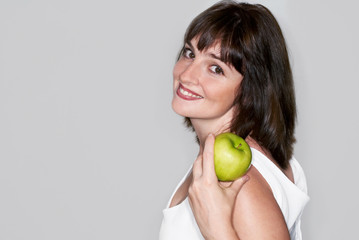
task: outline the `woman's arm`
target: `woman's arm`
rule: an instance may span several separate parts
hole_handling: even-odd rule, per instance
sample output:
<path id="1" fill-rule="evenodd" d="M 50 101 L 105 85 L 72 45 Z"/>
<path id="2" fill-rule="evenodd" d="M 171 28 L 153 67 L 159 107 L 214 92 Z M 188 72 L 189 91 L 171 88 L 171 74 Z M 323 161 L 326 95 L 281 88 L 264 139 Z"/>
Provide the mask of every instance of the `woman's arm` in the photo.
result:
<path id="1" fill-rule="evenodd" d="M 290 238 L 285 221 L 268 184 L 259 172 L 253 166 L 245 176 L 235 181 L 227 187 L 218 181 L 214 169 L 213 152 L 214 136 L 210 135 L 206 140 L 204 150 L 202 155 L 198 156 L 193 166 L 193 180 L 189 189 L 189 201 L 198 225 L 204 238 L 208 240 L 214 239 L 239 240 L 263 239 L 289 240 Z M 250 181 L 246 181 L 250 178 Z"/>

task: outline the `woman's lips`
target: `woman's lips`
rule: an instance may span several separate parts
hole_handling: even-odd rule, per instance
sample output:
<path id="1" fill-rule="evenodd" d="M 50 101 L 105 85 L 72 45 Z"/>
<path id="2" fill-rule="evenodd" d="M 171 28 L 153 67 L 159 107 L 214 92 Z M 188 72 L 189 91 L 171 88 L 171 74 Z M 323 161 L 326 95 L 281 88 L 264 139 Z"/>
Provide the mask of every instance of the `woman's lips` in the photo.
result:
<path id="1" fill-rule="evenodd" d="M 203 98 L 203 97 L 192 91 L 182 86 L 184 85 L 180 84 L 176 92 L 179 97 L 184 99 L 187 100 L 198 100 Z"/>

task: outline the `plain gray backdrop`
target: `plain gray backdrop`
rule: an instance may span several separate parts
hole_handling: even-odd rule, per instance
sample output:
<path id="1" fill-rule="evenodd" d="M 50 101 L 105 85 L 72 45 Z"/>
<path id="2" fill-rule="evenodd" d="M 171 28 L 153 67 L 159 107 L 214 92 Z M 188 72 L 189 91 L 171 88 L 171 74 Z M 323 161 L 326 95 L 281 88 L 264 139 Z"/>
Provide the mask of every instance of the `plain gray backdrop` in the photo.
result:
<path id="1" fill-rule="evenodd" d="M 193 134 L 183 127 L 182 118 L 173 113 L 170 104 L 172 96 L 172 68 L 181 45 L 184 31 L 192 18 L 215 2 L 211 0 L 197 1 L 190 0 L 174 1 L 156 0 L 146 1 L 82 0 L 0 0 L 0 240 L 97 239 L 157 239 L 162 216 L 162 212 L 175 186 L 196 157 L 197 151 Z M 304 213 L 302 226 L 304 239 L 352 239 L 357 235 L 358 195 L 357 184 L 359 116 L 358 112 L 359 40 L 357 4 L 354 0 L 333 1 L 305 0 L 297 1 L 269 0 L 259 2 L 269 7 L 278 18 L 287 39 L 295 78 L 298 107 L 297 141 L 295 154 L 306 172 L 311 199 Z"/>

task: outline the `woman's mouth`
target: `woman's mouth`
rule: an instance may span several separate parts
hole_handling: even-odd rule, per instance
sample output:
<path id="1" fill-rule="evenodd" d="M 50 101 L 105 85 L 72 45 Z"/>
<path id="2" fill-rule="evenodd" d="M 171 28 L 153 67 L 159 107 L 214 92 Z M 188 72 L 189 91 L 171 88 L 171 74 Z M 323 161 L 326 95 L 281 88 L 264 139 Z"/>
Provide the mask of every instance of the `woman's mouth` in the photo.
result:
<path id="1" fill-rule="evenodd" d="M 195 100 L 202 99 L 203 97 L 196 93 L 182 86 L 182 84 L 180 84 L 176 92 L 179 97 L 184 99 L 187 100 Z"/>

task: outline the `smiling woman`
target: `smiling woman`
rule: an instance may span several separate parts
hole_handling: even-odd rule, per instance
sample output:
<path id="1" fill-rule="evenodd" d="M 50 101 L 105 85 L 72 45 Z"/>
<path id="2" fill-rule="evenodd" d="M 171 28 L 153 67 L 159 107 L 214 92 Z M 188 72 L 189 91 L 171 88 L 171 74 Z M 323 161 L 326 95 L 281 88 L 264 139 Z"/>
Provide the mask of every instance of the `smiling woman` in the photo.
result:
<path id="1" fill-rule="evenodd" d="M 220 60 L 220 45 L 217 44 L 205 51 L 199 51 L 196 47 L 198 43 L 198 39 L 192 39 L 190 43 L 185 45 L 182 55 L 179 59 L 174 68 L 173 74 L 174 82 L 174 95 L 172 103 L 172 107 L 177 114 L 194 119 L 200 119 L 204 118 L 213 119 L 229 114 L 235 98 L 236 91 L 242 79 L 242 75 L 233 68 Z"/>
<path id="2" fill-rule="evenodd" d="M 223 1 L 214 5 L 195 18 L 189 26 L 185 35 L 183 48 L 173 71 L 173 93 L 172 108 L 178 114 L 184 117 L 187 125 L 195 132 L 199 145 L 199 153 L 193 165 L 175 190 L 165 210 L 160 235 L 160 240 L 171 239 L 287 239 L 301 240 L 300 224 L 302 211 L 308 200 L 306 182 L 302 168 L 293 156 L 294 132 L 296 116 L 296 107 L 292 75 L 285 42 L 279 25 L 269 10 L 263 6 L 229 1 Z M 252 149 L 252 166 L 246 175 L 228 185 L 218 181 L 214 169 L 213 152 L 214 136 L 224 132 L 232 132 L 244 138 Z"/>

